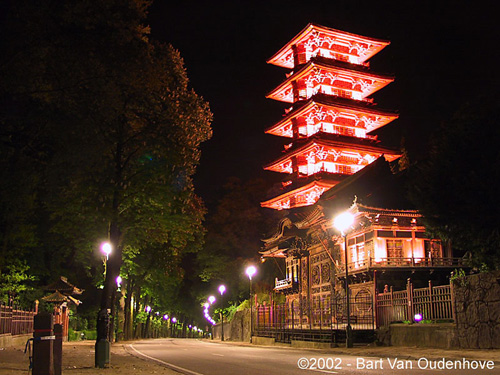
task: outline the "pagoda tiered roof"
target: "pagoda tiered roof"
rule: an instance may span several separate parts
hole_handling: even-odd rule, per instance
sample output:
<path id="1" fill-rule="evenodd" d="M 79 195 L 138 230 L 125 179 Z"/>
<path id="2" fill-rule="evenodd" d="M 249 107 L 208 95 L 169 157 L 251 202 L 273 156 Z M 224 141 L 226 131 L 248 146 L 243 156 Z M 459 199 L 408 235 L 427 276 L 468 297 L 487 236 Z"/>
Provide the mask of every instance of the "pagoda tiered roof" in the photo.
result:
<path id="1" fill-rule="evenodd" d="M 298 47 L 311 56 L 318 55 L 332 58 L 332 54 L 345 58 L 345 60 L 355 63 L 362 64 L 385 47 L 391 43 L 386 40 L 378 39 L 359 35 L 311 23 L 310 23 L 266 62 L 289 69 L 294 68 L 294 55 Z"/>
<path id="2" fill-rule="evenodd" d="M 274 99 L 280 101 L 293 103 L 298 99 L 294 97 L 294 86 L 296 84 L 300 99 L 307 99 L 319 92 L 334 95 L 334 92 L 327 92 L 325 87 L 321 90 L 321 86 L 325 86 L 332 90 L 341 90 L 350 93 L 354 99 L 362 100 L 394 81 L 393 75 L 377 74 L 362 66 L 346 63 L 331 59 L 319 58 L 312 58 L 296 72 L 292 74 L 276 88 L 266 95 L 267 98 Z"/>
<path id="3" fill-rule="evenodd" d="M 297 142 L 281 157 L 265 166 L 264 169 L 270 170 L 283 173 L 292 173 L 292 158 L 297 157 L 299 167 L 305 165 L 323 163 L 333 163 L 352 167 L 350 172 L 345 174 L 351 174 L 356 172 L 375 160 L 382 154 L 386 155 L 387 160 L 392 161 L 399 157 L 401 153 L 395 149 L 380 146 L 377 141 L 369 139 L 344 136 L 333 134 L 328 134 L 318 133 L 311 137 Z M 334 173 L 343 173 L 334 171 Z"/>
<path id="4" fill-rule="evenodd" d="M 317 178 L 320 176 L 314 176 L 306 181 L 312 181 L 282 194 L 278 196 L 263 202 L 262 201 L 260 206 L 280 210 L 285 209 L 289 209 L 293 207 L 300 207 L 314 204 L 323 193 L 337 184 L 342 176 L 336 175 L 337 179 L 321 178 Z M 334 178 L 333 174 L 331 177 Z"/>
<path id="5" fill-rule="evenodd" d="M 385 125 L 398 118 L 397 112 L 375 108 L 371 103 L 321 94 L 318 94 L 305 101 L 299 102 L 295 104 L 293 109 L 280 121 L 267 129 L 265 133 L 291 138 L 293 137 L 292 122 L 293 119 L 302 119 L 298 126 L 316 125 L 320 122 L 327 122 L 333 125 L 338 126 L 349 127 L 353 129 L 364 129 L 368 133 L 377 129 Z M 300 136 L 310 136 L 309 131 L 304 134 L 300 132 Z"/>
<path id="6" fill-rule="evenodd" d="M 325 191 L 331 188 L 347 177 L 358 172 L 383 155 L 390 162 L 401 155 L 399 151 L 381 145 L 376 138 L 368 133 L 380 128 L 397 118 L 398 114 L 392 111 L 376 109 L 369 96 L 394 81 L 394 75 L 375 73 L 370 70 L 367 60 L 390 43 L 385 40 L 366 37 L 314 24 L 310 24 L 267 61 L 272 64 L 292 69 L 283 82 L 265 97 L 294 104 L 286 116 L 268 129 L 266 133 L 292 138 L 293 142 L 285 147 L 286 151 L 276 160 L 266 165 L 264 169 L 291 175 L 274 198 L 261 203 L 263 207 L 278 209 L 295 208 L 314 204 Z"/>

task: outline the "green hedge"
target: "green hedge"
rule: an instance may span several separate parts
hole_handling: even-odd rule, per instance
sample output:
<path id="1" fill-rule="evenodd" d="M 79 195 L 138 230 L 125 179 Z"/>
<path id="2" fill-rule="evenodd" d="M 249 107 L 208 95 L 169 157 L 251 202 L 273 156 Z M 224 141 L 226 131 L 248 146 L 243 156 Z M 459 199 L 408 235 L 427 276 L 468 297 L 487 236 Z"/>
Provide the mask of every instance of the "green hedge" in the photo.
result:
<path id="1" fill-rule="evenodd" d="M 69 341 L 79 341 L 84 339 L 87 340 L 96 340 L 97 336 L 97 334 L 96 330 L 90 330 L 74 331 L 74 330 L 70 328 L 69 331 L 68 335 L 69 337 Z"/>

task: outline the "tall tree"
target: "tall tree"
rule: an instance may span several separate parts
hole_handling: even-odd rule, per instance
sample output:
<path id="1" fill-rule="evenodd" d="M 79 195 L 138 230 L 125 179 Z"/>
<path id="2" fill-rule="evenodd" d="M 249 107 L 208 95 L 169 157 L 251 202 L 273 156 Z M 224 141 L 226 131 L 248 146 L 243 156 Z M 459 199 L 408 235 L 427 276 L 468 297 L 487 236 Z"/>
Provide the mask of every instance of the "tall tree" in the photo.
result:
<path id="1" fill-rule="evenodd" d="M 451 120 L 443 124 L 434 136 L 429 157 L 426 161 L 418 163 L 412 170 L 412 182 L 410 186 L 411 198 L 425 216 L 429 230 L 445 240 L 450 240 L 454 249 L 462 254 L 469 253 L 475 266 L 485 265 L 490 268 L 500 268 L 500 219 L 498 215 L 500 200 L 498 189 L 500 182 L 500 155 L 498 147 L 500 140 L 500 106 L 496 99 L 482 98 L 467 104 L 457 112 Z"/>
<path id="2" fill-rule="evenodd" d="M 228 286 L 226 299 L 235 301 L 247 296 L 248 292 L 248 279 L 244 272 L 245 265 L 251 262 L 255 264 L 260 262 L 259 252 L 262 247 L 262 240 L 266 235 L 277 223 L 283 212 L 261 208 L 259 203 L 264 200 L 264 194 L 269 188 L 263 179 L 256 179 L 244 181 L 234 177 L 229 179 L 224 186 L 224 193 L 219 201 L 213 214 L 207 217 L 207 234 L 204 249 L 199 255 L 198 259 L 201 269 L 200 277 L 207 282 L 224 282 Z M 259 266 L 260 270 L 259 279 L 273 279 L 275 274 L 273 271 L 263 276 L 263 270 L 272 266 L 271 262 Z"/>
<path id="3" fill-rule="evenodd" d="M 90 256 L 100 240 L 109 237 L 113 250 L 109 257 L 100 310 L 110 310 L 116 287 L 115 279 L 119 275 L 124 245 L 146 250 L 151 247 L 175 254 L 199 248 L 201 241 L 198 235 L 204 213 L 203 204 L 195 194 L 191 177 L 199 160 L 199 145 L 211 136 L 211 114 L 207 104 L 190 88 L 181 57 L 173 47 L 153 42 L 148 37 L 149 28 L 143 25 L 150 2 L 141 0 L 113 0 L 102 2 L 75 0 L 62 3 L 54 0 L 36 1 L 12 3 L 10 22 L 7 29 L 10 42 L 5 46 L 8 56 L 1 64 L 2 73 L 9 77 L 2 88 L 2 97 L 15 103 L 8 108 L 23 108 L 15 113 L 16 122 L 9 122 L 6 115 L 1 120 L 8 133 L 18 131 L 21 125 L 26 140 L 37 140 L 36 155 L 30 155 L 41 168 L 39 189 L 43 208 L 50 213 L 51 227 L 67 244 Z M 155 263 L 158 270 L 166 265 Z"/>

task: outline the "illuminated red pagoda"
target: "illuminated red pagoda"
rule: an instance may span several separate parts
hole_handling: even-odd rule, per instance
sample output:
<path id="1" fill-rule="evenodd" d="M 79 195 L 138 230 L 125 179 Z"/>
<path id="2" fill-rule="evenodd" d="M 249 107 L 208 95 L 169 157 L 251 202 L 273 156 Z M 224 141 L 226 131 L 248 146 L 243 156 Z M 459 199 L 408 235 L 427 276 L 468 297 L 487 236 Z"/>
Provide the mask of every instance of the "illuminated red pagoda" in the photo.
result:
<path id="1" fill-rule="evenodd" d="M 384 147 L 370 132 L 387 124 L 399 116 L 394 112 L 377 109 L 369 96 L 394 80 L 392 76 L 373 73 L 370 69 L 367 60 L 388 45 L 388 41 L 361 36 L 314 24 L 310 24 L 269 59 L 268 63 L 291 69 L 285 81 L 267 95 L 268 98 L 293 104 L 283 119 L 268 129 L 266 133 L 292 139 L 282 156 L 263 168 L 269 170 L 288 174 L 279 193 L 260 204 L 264 207 L 282 210 L 314 204 L 323 193 L 347 177 L 357 172 L 383 155 L 390 162 L 401 155 L 398 151 Z"/>

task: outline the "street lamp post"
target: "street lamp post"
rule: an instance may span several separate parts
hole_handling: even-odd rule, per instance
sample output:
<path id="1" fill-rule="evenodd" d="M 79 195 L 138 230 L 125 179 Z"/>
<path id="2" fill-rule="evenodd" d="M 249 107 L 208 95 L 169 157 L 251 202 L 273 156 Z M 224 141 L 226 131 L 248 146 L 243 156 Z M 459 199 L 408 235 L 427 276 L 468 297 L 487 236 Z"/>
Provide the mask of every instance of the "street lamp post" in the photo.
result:
<path id="1" fill-rule="evenodd" d="M 252 312 L 253 308 L 252 289 L 252 279 L 253 275 L 257 272 L 257 270 L 255 266 L 250 266 L 246 268 L 246 273 L 249 278 L 249 282 L 250 294 L 249 299 L 250 297 L 250 309 L 251 307 L 250 316 L 250 343 L 252 343 L 253 327 L 253 316 Z"/>
<path id="2" fill-rule="evenodd" d="M 224 285 L 220 285 L 218 290 L 219 290 L 221 297 L 221 341 L 224 341 L 224 321 L 223 304 L 223 295 L 226 290 L 226 288 Z"/>
<path id="3" fill-rule="evenodd" d="M 95 367 L 102 368 L 110 361 L 110 309 L 103 309 L 99 311 L 97 321 L 97 337 L 95 347 Z M 104 283 L 106 284 L 107 272 L 107 262 L 112 251 L 112 246 L 108 241 L 101 244 L 100 250 L 106 258 L 103 260 L 104 266 L 104 275 L 105 279 Z"/>
<path id="4" fill-rule="evenodd" d="M 338 215 L 334 220 L 334 225 L 341 233 L 344 238 L 345 260 L 345 282 L 346 304 L 346 312 L 347 316 L 346 329 L 346 348 L 353 348 L 352 331 L 350 316 L 350 292 L 348 278 L 348 259 L 347 236 L 347 231 L 349 227 L 351 227 L 354 221 L 354 216 L 349 212 L 345 212 Z"/>

